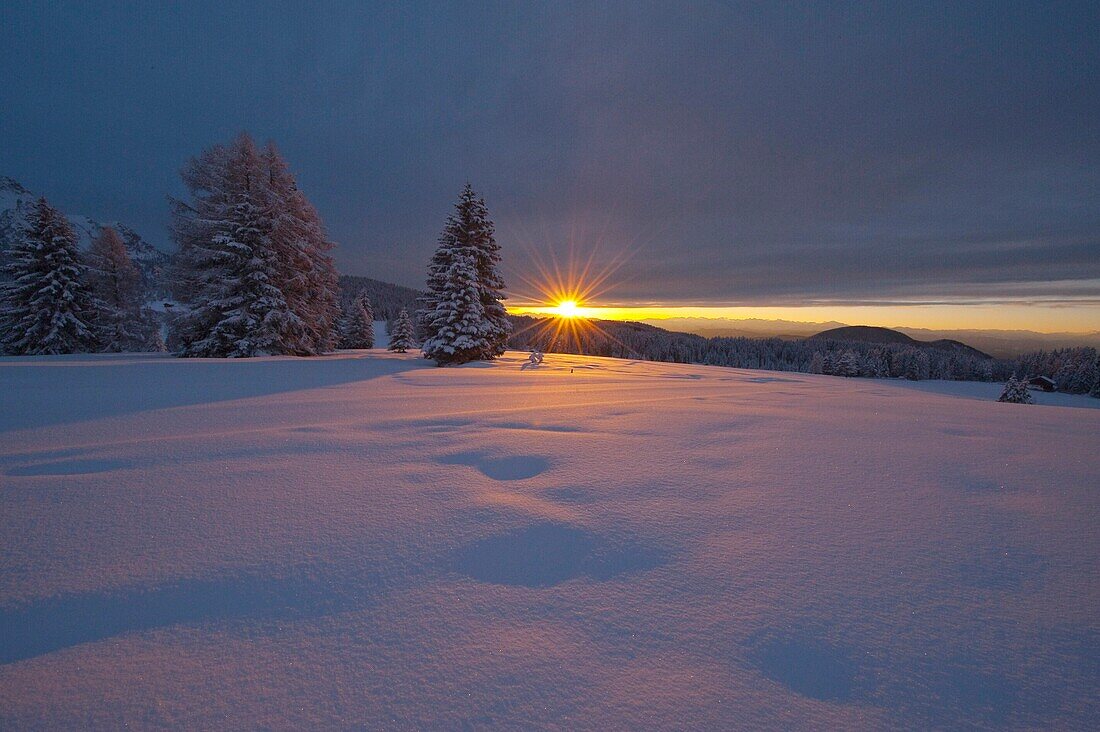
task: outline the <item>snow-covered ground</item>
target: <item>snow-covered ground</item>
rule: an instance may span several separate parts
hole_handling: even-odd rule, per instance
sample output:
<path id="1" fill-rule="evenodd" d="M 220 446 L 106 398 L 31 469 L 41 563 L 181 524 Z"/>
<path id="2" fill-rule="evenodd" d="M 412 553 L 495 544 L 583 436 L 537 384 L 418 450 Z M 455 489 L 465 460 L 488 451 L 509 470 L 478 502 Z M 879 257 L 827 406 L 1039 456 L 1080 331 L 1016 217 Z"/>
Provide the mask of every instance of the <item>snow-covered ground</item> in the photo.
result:
<path id="1" fill-rule="evenodd" d="M 735 729 L 964 728 L 1096 729 L 1100 724 L 1100 410 L 1005 404 L 920 391 L 891 382 L 551 355 L 542 367 L 524 370 L 525 354 L 511 353 L 497 363 L 438 370 L 422 360 L 375 350 L 314 359 L 180 360 L 156 355 L 0 358 L 0 727 L 385 728 Z"/>
<path id="2" fill-rule="evenodd" d="M 990 382 L 956 381 L 937 380 L 917 381 L 896 380 L 898 385 L 923 391 L 986 401 L 996 400 L 1002 392 L 1005 384 Z M 1100 400 L 1083 394 L 1049 393 L 1033 388 L 1030 392 L 1035 403 L 1039 405 L 1092 408 L 1100 408 Z"/>

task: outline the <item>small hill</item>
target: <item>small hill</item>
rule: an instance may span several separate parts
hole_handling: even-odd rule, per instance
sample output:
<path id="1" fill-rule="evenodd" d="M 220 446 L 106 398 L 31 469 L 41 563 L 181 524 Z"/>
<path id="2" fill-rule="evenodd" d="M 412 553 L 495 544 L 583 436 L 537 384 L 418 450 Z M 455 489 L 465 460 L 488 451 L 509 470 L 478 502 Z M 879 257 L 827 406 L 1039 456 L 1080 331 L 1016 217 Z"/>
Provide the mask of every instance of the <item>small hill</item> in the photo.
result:
<path id="1" fill-rule="evenodd" d="M 811 336 L 806 340 L 842 340 L 860 342 L 907 344 L 916 345 L 920 342 L 901 332 L 887 328 L 870 326 L 844 326 L 826 330 Z"/>
<path id="2" fill-rule="evenodd" d="M 868 326 L 844 326 L 826 330 L 809 337 L 807 340 L 830 340 L 909 345 L 919 348 L 931 348 L 942 351 L 952 351 L 981 358 L 992 359 L 990 355 L 956 340 L 946 339 L 931 341 L 919 341 L 899 331 L 884 327 Z"/>

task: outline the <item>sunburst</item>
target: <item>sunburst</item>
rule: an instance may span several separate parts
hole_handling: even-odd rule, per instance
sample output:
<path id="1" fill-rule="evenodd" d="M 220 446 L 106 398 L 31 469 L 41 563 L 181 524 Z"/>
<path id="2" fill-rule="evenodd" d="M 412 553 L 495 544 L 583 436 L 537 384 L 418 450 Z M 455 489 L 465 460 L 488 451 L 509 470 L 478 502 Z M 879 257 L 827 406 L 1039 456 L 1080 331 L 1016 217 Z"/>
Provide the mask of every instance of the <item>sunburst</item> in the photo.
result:
<path id="1" fill-rule="evenodd" d="M 562 318 L 573 318 L 580 317 L 578 303 L 573 300 L 563 300 L 555 305 L 553 309 L 555 315 Z"/>
<path id="2" fill-rule="evenodd" d="M 595 266 L 595 253 L 593 249 L 581 265 L 573 256 L 565 268 L 561 267 L 551 253 L 549 265 L 534 251 L 530 255 L 538 274 L 536 278 L 520 274 L 515 275 L 525 286 L 518 296 L 531 305 L 524 306 L 523 311 L 535 317 L 535 321 L 516 336 L 532 330 L 533 339 L 547 351 L 561 351 L 580 350 L 586 341 L 592 341 L 598 333 L 617 344 L 624 345 L 598 324 L 597 320 L 599 309 L 588 305 L 611 289 L 611 278 L 626 259 L 625 254 L 614 258 L 598 271 Z"/>

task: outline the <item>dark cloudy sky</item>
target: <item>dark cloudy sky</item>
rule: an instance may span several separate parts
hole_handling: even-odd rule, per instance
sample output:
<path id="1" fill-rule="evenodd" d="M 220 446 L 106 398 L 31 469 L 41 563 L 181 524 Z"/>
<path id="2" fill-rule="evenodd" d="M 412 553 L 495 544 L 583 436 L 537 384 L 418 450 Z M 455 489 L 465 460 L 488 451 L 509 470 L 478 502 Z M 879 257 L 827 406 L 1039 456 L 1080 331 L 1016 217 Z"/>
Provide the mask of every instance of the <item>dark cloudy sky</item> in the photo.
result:
<path id="1" fill-rule="evenodd" d="M 131 223 L 156 243 L 167 243 L 165 195 L 179 193 L 178 170 L 190 155 L 243 129 L 278 143 L 329 226 L 342 270 L 417 285 L 443 219 L 465 179 L 488 199 L 512 272 L 529 273 L 528 256 L 564 259 L 570 242 L 584 256 L 595 246 L 600 260 L 630 251 L 610 298 L 665 302 L 796 303 L 801 300 L 1100 297 L 1100 3 L 790 3 L 764 2 L 432 3 L 28 2 L 5 0 L 0 10 L 0 170 L 73 212 Z"/>

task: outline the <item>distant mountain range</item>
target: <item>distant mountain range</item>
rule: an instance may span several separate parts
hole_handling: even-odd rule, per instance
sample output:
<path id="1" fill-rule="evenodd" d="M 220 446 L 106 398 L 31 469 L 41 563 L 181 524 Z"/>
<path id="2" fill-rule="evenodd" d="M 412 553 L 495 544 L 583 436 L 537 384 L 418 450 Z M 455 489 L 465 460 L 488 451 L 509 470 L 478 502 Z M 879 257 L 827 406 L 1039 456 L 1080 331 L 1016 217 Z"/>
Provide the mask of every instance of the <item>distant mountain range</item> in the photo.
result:
<path id="1" fill-rule="evenodd" d="M 637 323 L 674 333 L 686 333 L 707 337 L 779 338 L 786 340 L 801 340 L 813 338 L 867 342 L 907 344 L 944 351 L 955 351 L 981 358 L 1011 359 L 1029 351 L 1079 346 L 1100 347 L 1100 333 L 1060 333 L 1048 334 L 1029 331 L 987 331 L 979 330 L 941 331 L 907 328 L 889 328 L 873 326 L 851 326 L 836 322 L 819 323 L 803 321 L 748 319 L 669 318 L 641 320 Z M 391 320 L 402 307 L 412 312 L 420 306 L 416 299 L 424 294 L 421 290 L 359 276 L 341 275 L 340 282 L 344 301 L 349 301 L 360 292 L 366 292 L 371 299 L 377 318 Z"/>
<path id="2" fill-rule="evenodd" d="M 105 226 L 111 226 L 117 230 L 135 264 L 141 272 L 145 283 L 153 292 L 160 289 L 162 274 L 169 262 L 169 255 L 151 245 L 132 229 L 124 224 L 113 222 L 102 223 L 82 215 L 65 214 L 79 238 L 79 247 L 86 251 Z M 12 178 L 0 176 L 0 254 L 7 249 L 7 243 L 26 222 L 28 214 L 39 195 L 30 191 Z"/>
<path id="3" fill-rule="evenodd" d="M 956 352 L 987 359 L 993 359 L 990 355 L 959 341 L 951 339 L 940 339 L 932 341 L 923 341 L 915 339 L 900 331 L 882 327 L 868 326 L 843 326 L 826 330 L 809 337 L 807 341 L 822 340 L 837 340 L 870 343 L 887 343 L 907 345 L 922 348 L 931 348 L 942 351 Z"/>
<path id="4" fill-rule="evenodd" d="M 996 358 L 1009 359 L 1031 351 L 1080 346 L 1100 347 L 1100 331 L 1084 333 L 1042 333 L 1025 330 L 937 330 L 901 327 L 887 329 L 904 334 L 920 341 L 950 340 L 964 343 Z M 836 321 L 821 323 L 779 320 L 711 318 L 675 318 L 671 319 L 651 319 L 642 321 L 669 330 L 693 333 L 707 337 L 747 337 L 751 338 L 774 337 L 790 340 L 797 340 L 810 337 L 824 331 L 847 326 Z"/>
<path id="5" fill-rule="evenodd" d="M 1027 352 L 1084 346 L 1100 348 L 1100 331 L 1084 333 L 1042 333 L 1024 330 L 958 330 L 940 331 L 912 328 L 896 328 L 900 331 L 920 340 L 949 339 L 962 341 L 993 355 L 998 358 L 1013 358 Z"/>

